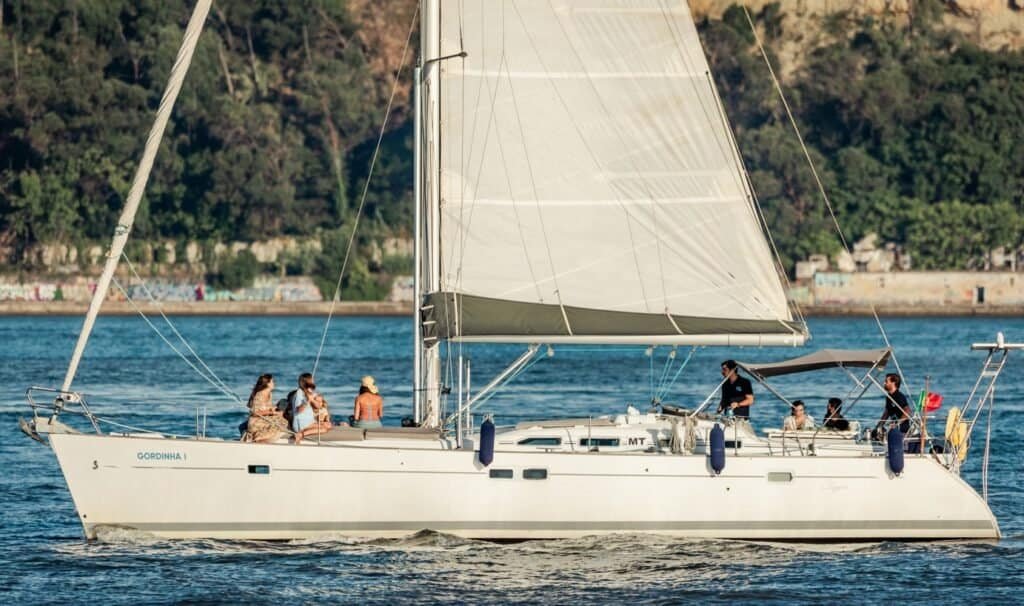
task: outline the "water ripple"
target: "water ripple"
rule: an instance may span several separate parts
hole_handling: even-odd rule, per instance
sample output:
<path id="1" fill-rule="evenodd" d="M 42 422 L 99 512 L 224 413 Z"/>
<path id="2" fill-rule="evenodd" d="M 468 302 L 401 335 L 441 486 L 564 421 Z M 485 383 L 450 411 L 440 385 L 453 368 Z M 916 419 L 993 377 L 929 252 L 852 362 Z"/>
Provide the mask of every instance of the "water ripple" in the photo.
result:
<path id="1" fill-rule="evenodd" d="M 1006 537 L 1000 542 L 974 542 L 813 544 L 681 539 L 639 533 L 505 544 L 469 540 L 426 530 L 398 539 L 355 539 L 331 535 L 283 542 L 194 540 L 169 541 L 138 531 L 103 527 L 96 542 L 85 542 L 63 479 L 50 451 L 24 438 L 16 428 L 17 417 L 27 415 L 22 392 L 27 384 L 55 384 L 61 378 L 80 320 L 73 318 L 0 318 L 0 394 L 0 498 L 6 521 L 0 528 L 0 595 L 6 603 L 76 603 L 101 595 L 104 603 L 265 604 L 321 602 L 376 604 L 415 603 L 627 603 L 632 604 L 877 602 L 910 599 L 919 603 L 1020 601 L 1019 579 L 1024 578 L 1024 484 L 1017 452 L 1024 444 L 1024 367 L 1018 358 L 1001 378 L 991 466 L 991 502 Z M 196 408 L 206 407 L 210 433 L 231 439 L 243 415 L 240 408 L 197 379 L 134 318 L 104 318 L 84 360 L 78 386 L 91 394 L 96 410 L 128 422 L 184 433 L 194 432 Z M 502 423 L 559 415 L 614 414 L 649 397 L 650 361 L 640 348 L 596 352 L 564 348 L 487 404 Z M 246 393 L 258 373 L 275 372 L 282 389 L 311 363 L 323 321 L 316 318 L 184 318 L 180 324 L 219 375 L 238 393 Z M 411 413 L 411 365 L 407 363 L 411 323 L 404 319 L 341 318 L 335 321 L 322 368 L 322 386 L 337 415 L 347 407 L 362 374 L 373 373 L 385 390 L 387 420 Z M 886 324 L 912 388 L 921 389 L 925 372 L 949 404 L 965 398 L 982 361 L 965 346 L 1003 329 L 1011 338 L 1024 336 L 1024 319 L 893 319 Z M 681 404 L 701 400 L 717 380 L 717 362 L 724 358 L 777 359 L 793 354 L 792 350 L 700 350 L 668 398 Z M 871 319 L 811 319 L 817 347 L 875 347 L 880 344 Z M 843 376 L 810 380 L 799 375 L 779 382 L 781 388 L 801 395 L 814 408 L 846 386 Z M 517 346 L 492 346 L 473 351 L 473 377 L 487 377 L 519 354 Z M 763 397 L 754 408 L 754 423 L 776 422 L 782 407 Z M 964 477 L 977 486 L 981 461 L 969 458 Z M 877 400 L 858 405 L 865 416 L 877 415 Z M 250 356 L 252 342 L 268 345 Z"/>

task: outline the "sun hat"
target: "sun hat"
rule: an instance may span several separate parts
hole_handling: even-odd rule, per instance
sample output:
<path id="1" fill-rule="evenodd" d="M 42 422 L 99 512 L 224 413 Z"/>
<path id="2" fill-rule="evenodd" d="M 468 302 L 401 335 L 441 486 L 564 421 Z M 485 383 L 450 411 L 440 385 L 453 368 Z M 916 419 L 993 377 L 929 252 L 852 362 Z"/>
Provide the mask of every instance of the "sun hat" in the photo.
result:
<path id="1" fill-rule="evenodd" d="M 366 387 L 370 392 L 374 394 L 378 394 L 379 392 L 378 388 L 375 384 L 375 379 L 371 376 L 367 375 L 367 376 L 362 377 L 361 384 L 362 387 Z"/>

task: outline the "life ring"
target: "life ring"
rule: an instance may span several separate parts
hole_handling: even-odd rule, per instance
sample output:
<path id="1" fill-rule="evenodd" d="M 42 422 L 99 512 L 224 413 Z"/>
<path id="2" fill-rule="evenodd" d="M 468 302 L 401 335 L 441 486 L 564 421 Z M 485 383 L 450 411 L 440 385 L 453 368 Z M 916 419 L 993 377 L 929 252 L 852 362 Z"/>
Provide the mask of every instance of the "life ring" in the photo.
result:
<path id="1" fill-rule="evenodd" d="M 965 459 L 968 451 L 967 436 L 967 423 L 962 420 L 961 415 L 961 410 L 957 407 L 952 407 L 948 413 L 945 431 L 945 439 L 956 453 L 962 463 Z"/>

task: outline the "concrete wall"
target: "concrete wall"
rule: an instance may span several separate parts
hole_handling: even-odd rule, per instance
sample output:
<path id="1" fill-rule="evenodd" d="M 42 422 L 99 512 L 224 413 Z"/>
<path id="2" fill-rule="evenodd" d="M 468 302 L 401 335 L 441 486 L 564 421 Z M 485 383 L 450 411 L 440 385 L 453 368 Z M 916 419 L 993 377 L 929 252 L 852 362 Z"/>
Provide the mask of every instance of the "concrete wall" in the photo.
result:
<path id="1" fill-rule="evenodd" d="M 211 289 L 204 286 L 202 292 L 204 301 L 261 301 L 304 302 L 323 301 L 323 296 L 310 278 L 296 277 L 287 279 L 269 278 L 258 278 L 252 287 L 232 291 Z M 14 277 L 0 277 L 0 301 L 50 302 L 55 301 L 86 302 L 90 300 L 95 289 L 95 281 L 85 277 L 70 278 L 66 280 L 47 280 L 20 282 Z M 145 281 L 145 287 L 139 284 L 127 285 L 126 290 L 133 301 L 149 301 L 151 293 L 157 301 L 196 301 L 200 283 L 154 279 Z M 113 285 L 106 299 L 114 301 L 124 301 L 127 297 Z"/>
<path id="2" fill-rule="evenodd" d="M 859 306 L 864 305 L 933 307 L 974 305 L 992 307 L 1024 307 L 1024 274 L 1007 272 L 903 272 L 881 273 L 847 273 L 819 272 L 814 276 L 810 289 L 811 304 L 818 306 Z M 979 288 L 984 289 L 984 303 L 978 303 Z"/>

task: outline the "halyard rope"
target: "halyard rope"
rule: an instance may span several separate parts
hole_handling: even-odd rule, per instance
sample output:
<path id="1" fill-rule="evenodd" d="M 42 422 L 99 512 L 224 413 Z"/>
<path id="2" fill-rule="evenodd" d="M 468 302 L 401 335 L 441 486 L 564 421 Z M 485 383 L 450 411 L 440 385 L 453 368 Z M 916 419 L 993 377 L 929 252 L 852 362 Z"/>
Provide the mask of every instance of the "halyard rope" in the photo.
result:
<path id="1" fill-rule="evenodd" d="M 412 16 L 408 33 L 400 58 L 398 68 L 395 72 L 392 88 L 370 164 L 346 250 L 341 270 L 340 270 L 328 315 L 324 327 L 312 371 L 315 378 L 325 344 L 331 320 L 340 297 L 341 287 L 365 204 L 368 189 L 386 130 L 400 79 L 405 64 L 405 60 L 415 28 L 416 21 L 419 14 L 419 3 L 417 3 Z"/>

